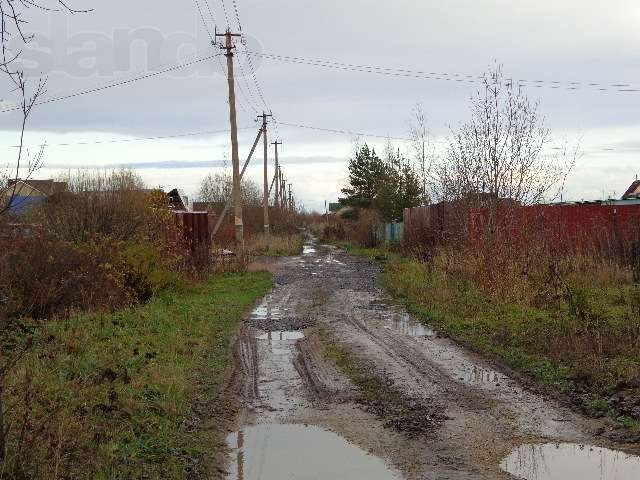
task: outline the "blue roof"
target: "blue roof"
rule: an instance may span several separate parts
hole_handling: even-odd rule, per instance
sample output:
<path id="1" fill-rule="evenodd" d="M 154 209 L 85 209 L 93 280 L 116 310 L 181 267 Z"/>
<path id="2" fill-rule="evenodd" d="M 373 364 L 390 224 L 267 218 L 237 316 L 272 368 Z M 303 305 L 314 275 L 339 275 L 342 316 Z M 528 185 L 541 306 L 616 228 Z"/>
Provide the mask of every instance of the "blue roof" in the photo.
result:
<path id="1" fill-rule="evenodd" d="M 41 202 L 45 197 L 39 196 L 21 196 L 17 195 L 13 197 L 13 198 L 9 207 L 9 212 L 18 215 L 24 213 L 28 208 Z"/>

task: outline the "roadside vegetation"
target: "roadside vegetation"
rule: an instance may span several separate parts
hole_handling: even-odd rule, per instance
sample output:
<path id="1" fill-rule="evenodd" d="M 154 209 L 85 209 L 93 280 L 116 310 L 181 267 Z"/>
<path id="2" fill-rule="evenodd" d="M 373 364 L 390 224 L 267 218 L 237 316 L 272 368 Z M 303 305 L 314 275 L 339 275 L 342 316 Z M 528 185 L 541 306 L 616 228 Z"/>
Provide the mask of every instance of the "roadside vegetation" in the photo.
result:
<path id="1" fill-rule="evenodd" d="M 17 218 L 0 217 L 7 224 L 18 221 L 22 229 L 16 236 L 11 229 L 1 230 L 0 246 L 0 478 L 185 478 L 192 472 L 203 473 L 221 445 L 225 414 L 230 413 L 220 394 L 231 360 L 231 340 L 245 311 L 272 286 L 269 273 L 246 273 L 247 254 L 219 262 L 209 260 L 202 264 L 193 262 L 165 195 L 161 190 L 146 189 L 136 172 L 125 170 L 112 172 L 80 172 L 64 178 L 69 190 L 52 195 Z M 282 240 L 281 250 L 298 245 Z"/>
<path id="2" fill-rule="evenodd" d="M 7 427 L 5 460 L 0 463 L 0 478 L 187 478 L 188 472 L 210 476 L 209 466 L 224 442 L 224 416 L 210 417 L 224 411 L 217 403 L 224 402 L 223 389 L 232 357 L 230 352 L 234 334 L 247 308 L 271 288 L 271 278 L 266 272 L 219 276 L 202 283 L 186 285 L 177 291 L 162 293 L 144 305 L 111 313 L 81 314 L 57 321 L 24 323 L 25 332 L 17 338 L 26 348 L 4 379 L 5 422 Z"/>
<path id="3" fill-rule="evenodd" d="M 572 166 L 579 156 L 578 148 L 558 147 L 552 155 L 544 153 L 551 140 L 537 103 L 530 100 L 496 68 L 484 77 L 484 87 L 471 100 L 471 118 L 451 132 L 448 150 L 438 157 L 429 152 L 425 117 L 418 108 L 413 129 L 413 167 L 420 188 L 408 203 L 402 195 L 396 197 L 397 208 L 423 204 L 421 223 L 413 230 L 406 229 L 402 245 L 386 245 L 375 233 L 383 222 L 402 218 L 384 215 L 374 177 L 368 174 L 368 165 L 379 163 L 361 160 L 374 156 L 363 149 L 352 162 L 350 185 L 342 191 L 356 196 L 361 205 L 356 213 L 348 208 L 354 204 L 343 200 L 344 209 L 314 227 L 328 241 L 345 245 L 352 252 L 383 262 L 383 284 L 391 295 L 405 302 L 416 316 L 463 344 L 500 361 L 551 391 L 569 395 L 580 408 L 595 416 L 610 415 L 632 430 L 640 433 L 640 231 L 608 234 L 584 229 L 570 235 L 552 217 L 537 223 L 527 216 L 526 207 L 542 204 L 559 197 Z M 402 192 L 408 183 L 395 178 L 396 192 Z"/>
<path id="4" fill-rule="evenodd" d="M 392 255 L 384 268 L 383 281 L 389 292 L 408 303 L 409 309 L 421 319 L 462 343 L 482 352 L 496 356 L 513 368 L 530 376 L 546 386 L 572 395 L 586 411 L 594 415 L 611 414 L 630 427 L 638 429 L 640 416 L 640 285 L 634 281 L 632 271 L 607 261 L 581 257 L 569 257 L 561 259 L 538 258 L 533 262 L 515 258 L 480 257 L 468 251 L 440 250 L 429 261 Z"/>
<path id="5" fill-rule="evenodd" d="M 285 234 L 272 233 L 268 236 L 264 234 L 255 235 L 248 239 L 246 246 L 247 250 L 253 255 L 279 257 L 301 255 L 305 241 L 304 235 L 300 233 Z"/>
<path id="6" fill-rule="evenodd" d="M 301 253 L 304 238 L 299 229 L 306 221 L 309 215 L 302 212 L 294 205 L 294 209 L 271 206 L 269 213 L 271 228 L 270 241 L 264 234 L 263 187 L 250 179 L 243 179 L 241 190 L 246 253 L 250 255 L 289 256 Z M 201 208 L 215 214 L 222 211 L 232 192 L 232 177 L 230 173 L 225 171 L 207 175 L 200 184 L 199 195 Z M 219 229 L 214 238 L 217 246 L 235 251 L 234 239 L 235 235 L 233 215 L 232 209 L 228 209 Z"/>

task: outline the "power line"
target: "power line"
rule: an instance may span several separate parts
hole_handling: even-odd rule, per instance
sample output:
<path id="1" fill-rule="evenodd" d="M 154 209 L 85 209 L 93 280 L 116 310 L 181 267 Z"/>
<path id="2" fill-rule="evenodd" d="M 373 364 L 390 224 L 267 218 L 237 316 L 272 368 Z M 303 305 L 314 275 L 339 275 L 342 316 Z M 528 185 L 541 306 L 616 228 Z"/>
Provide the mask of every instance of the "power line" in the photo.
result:
<path id="1" fill-rule="evenodd" d="M 345 63 L 328 60 L 271 54 L 246 50 L 249 56 L 256 56 L 271 60 L 297 64 L 302 64 L 340 70 L 361 72 L 389 76 L 449 81 L 463 83 L 477 83 L 485 78 L 484 76 L 443 72 L 430 72 L 400 68 Z M 599 91 L 626 92 L 640 92 L 639 88 L 630 83 L 604 83 L 588 81 L 573 82 L 550 80 L 508 79 L 513 82 L 517 82 L 519 86 L 539 88 L 545 87 L 557 89 L 577 90 L 581 88 L 592 88 Z"/>
<path id="2" fill-rule="evenodd" d="M 38 106 L 66 100 L 81 96 L 100 92 L 108 89 L 131 84 L 136 82 L 195 65 L 209 60 L 222 54 L 215 54 L 209 56 L 195 59 L 195 60 L 175 65 L 158 71 L 145 74 L 140 76 L 93 88 L 75 92 L 70 94 L 44 99 L 35 103 L 34 105 Z M 6 113 L 20 110 L 20 106 L 7 109 L 0 110 L 0 113 Z"/>
<path id="3" fill-rule="evenodd" d="M 259 103 L 256 99 L 251 88 L 247 79 L 247 76 L 243 67 L 241 59 L 236 63 L 239 67 L 241 76 L 246 86 L 250 96 L 253 103 L 250 103 L 251 108 L 255 111 L 256 114 L 260 114 L 259 109 L 253 105 L 259 105 Z M 242 88 L 239 83 L 239 85 L 242 91 Z"/>
<path id="4" fill-rule="evenodd" d="M 271 112 L 271 110 L 265 99 L 264 93 L 257 78 L 256 71 L 251 56 L 243 40 L 241 44 L 245 53 L 249 67 L 250 73 L 254 84 L 256 88 L 256 91 L 267 111 Z M 241 33 L 242 31 L 239 10 L 237 0 L 233 0 L 233 2 L 236 18 Z M 223 3 L 224 5 L 224 0 L 221 0 Z M 240 60 L 238 63 L 241 64 Z"/>
<path id="5" fill-rule="evenodd" d="M 334 133 L 356 136 L 379 138 L 402 141 L 410 142 L 414 140 L 409 138 L 399 137 L 395 137 L 383 135 L 366 133 L 358 132 L 348 130 L 334 129 L 324 128 L 307 125 L 298 124 L 292 123 L 288 123 L 280 121 L 281 125 L 293 127 L 297 128 L 313 130 Z"/>
<path id="6" fill-rule="evenodd" d="M 212 45 L 215 44 L 215 40 L 210 30 L 204 15 L 200 4 L 198 0 L 194 0 L 197 9 L 201 20 L 204 27 L 211 40 Z M 244 91 L 242 86 L 238 84 L 240 94 L 246 101 L 249 106 L 255 113 L 259 113 L 258 109 L 256 109 L 250 98 Z M 210 18 L 215 27 L 216 24 L 212 9 L 208 0 L 204 0 Z M 247 109 L 238 97 L 237 102 L 240 108 L 248 115 L 252 115 Z M 224 74 L 224 69 L 219 57 L 217 60 Z M 253 98 L 252 92 L 245 79 L 250 96 Z M 242 71 L 242 66 L 240 66 L 240 67 Z M 244 78 L 244 73 L 241 72 L 243 75 Z"/>
<path id="7" fill-rule="evenodd" d="M 208 26 L 205 18 L 200 4 L 198 0 L 194 0 L 194 2 L 205 29 L 210 39 L 212 44 L 215 43 L 215 40 Z M 209 4 L 207 0 L 205 0 L 207 3 L 207 8 Z M 211 12 L 209 8 L 209 12 L 211 15 Z M 214 23 L 215 25 L 215 20 Z"/>
<path id="8" fill-rule="evenodd" d="M 242 28 L 239 15 L 239 11 L 238 7 L 237 2 L 236 0 L 232 0 L 236 18 L 238 25 L 239 31 L 242 32 Z"/>
<path id="9" fill-rule="evenodd" d="M 243 47 L 249 64 L 251 74 L 256 87 L 257 92 L 263 103 L 267 111 L 271 111 L 265 99 L 265 97 L 261 87 L 258 81 L 257 77 L 251 56 L 248 50 L 243 43 Z"/>
<path id="10" fill-rule="evenodd" d="M 226 7 L 225 2 L 224 0 L 221 0 L 221 3 L 226 24 L 227 27 L 230 27 L 230 24 L 228 15 Z"/>
<path id="11" fill-rule="evenodd" d="M 181 133 L 161 136 L 138 137 L 129 139 L 111 139 L 91 141 L 75 142 L 71 142 L 52 144 L 46 143 L 42 146 L 49 147 L 95 145 L 109 144 L 130 143 L 145 141 L 153 141 L 171 139 L 218 134 L 229 133 L 231 130 L 204 130 L 206 131 L 201 131 Z M 255 125 L 248 127 L 239 127 L 238 130 L 251 130 L 255 129 Z M 11 148 L 20 148 L 17 146 L 11 146 Z"/>
<path id="12" fill-rule="evenodd" d="M 213 22 L 214 26 L 216 25 L 215 17 L 213 14 L 212 8 L 211 8 L 208 0 L 204 0 L 206 7 L 212 22 Z"/>
<path id="13" fill-rule="evenodd" d="M 260 113 L 258 108 L 255 107 L 255 104 L 259 106 L 259 102 L 255 98 L 253 91 L 249 84 L 242 62 L 240 59 L 237 63 L 239 67 L 241 76 L 249 93 L 251 100 L 247 97 L 247 101 L 256 114 Z M 241 22 L 240 21 L 239 12 L 236 0 L 233 0 L 233 4 L 236 18 L 238 26 L 240 32 L 242 32 Z M 239 84 L 241 91 L 242 88 Z"/>

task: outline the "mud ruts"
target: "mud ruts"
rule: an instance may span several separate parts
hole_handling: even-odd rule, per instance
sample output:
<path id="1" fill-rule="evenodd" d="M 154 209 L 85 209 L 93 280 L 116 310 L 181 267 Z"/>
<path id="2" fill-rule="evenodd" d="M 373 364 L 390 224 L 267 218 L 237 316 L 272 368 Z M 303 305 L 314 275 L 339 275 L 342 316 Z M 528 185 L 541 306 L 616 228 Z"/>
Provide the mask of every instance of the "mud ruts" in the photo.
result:
<path id="1" fill-rule="evenodd" d="M 378 288 L 378 265 L 330 246 L 316 246 L 310 242 L 300 257 L 287 258 L 269 265 L 275 276 L 275 288 L 248 320 L 238 347 L 243 380 L 242 401 L 245 408 L 239 418 L 237 431 L 230 435 L 231 462 L 229 478 L 241 479 L 312 478 L 421 478 L 480 479 L 510 478 L 504 470 L 512 450 L 525 445 L 542 445 L 562 443 L 607 445 L 605 439 L 596 435 L 607 429 L 600 421 L 585 419 L 566 407 L 530 391 L 509 374 L 416 321 L 400 307 L 393 305 Z M 391 422 L 364 401 L 358 388 L 327 358 L 317 333 L 320 327 L 340 349 L 347 351 L 375 379 L 395 393 L 392 398 L 410 411 L 410 423 Z M 308 463 L 308 470 L 294 458 L 286 465 L 274 465 L 287 448 L 296 456 L 310 455 L 322 461 Z M 362 452 L 368 452 L 371 462 L 362 460 Z"/>

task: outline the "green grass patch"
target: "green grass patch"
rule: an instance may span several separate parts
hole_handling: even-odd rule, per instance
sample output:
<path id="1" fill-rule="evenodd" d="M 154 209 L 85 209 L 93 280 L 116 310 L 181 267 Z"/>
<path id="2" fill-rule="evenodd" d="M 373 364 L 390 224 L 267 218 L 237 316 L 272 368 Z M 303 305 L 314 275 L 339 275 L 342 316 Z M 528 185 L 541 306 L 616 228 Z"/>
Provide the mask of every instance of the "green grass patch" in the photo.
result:
<path id="1" fill-rule="evenodd" d="M 187 464 L 202 466 L 218 453 L 221 439 L 214 423 L 201 418 L 203 412 L 193 408 L 198 404 L 206 413 L 219 395 L 231 361 L 232 339 L 247 309 L 272 287 L 270 274 L 260 272 L 219 276 L 204 283 L 187 286 L 181 291 L 159 295 L 143 306 L 109 314 L 79 315 L 57 322 L 48 322 L 35 330 L 31 347 L 5 381 L 5 404 L 10 426 L 6 463 L 0 478 L 22 475 L 26 478 L 159 479 L 185 479 Z M 26 423 L 26 434 L 20 427 Z"/>

